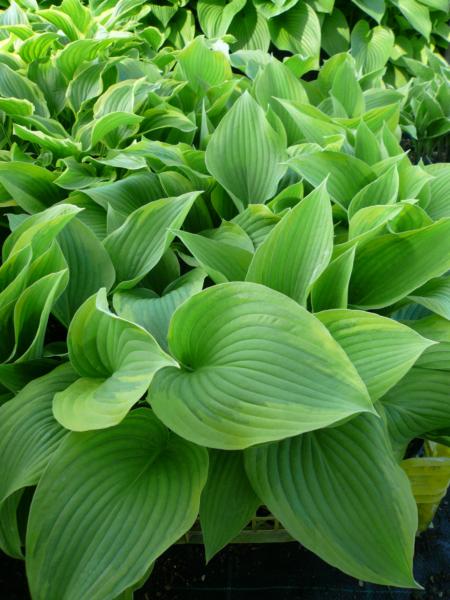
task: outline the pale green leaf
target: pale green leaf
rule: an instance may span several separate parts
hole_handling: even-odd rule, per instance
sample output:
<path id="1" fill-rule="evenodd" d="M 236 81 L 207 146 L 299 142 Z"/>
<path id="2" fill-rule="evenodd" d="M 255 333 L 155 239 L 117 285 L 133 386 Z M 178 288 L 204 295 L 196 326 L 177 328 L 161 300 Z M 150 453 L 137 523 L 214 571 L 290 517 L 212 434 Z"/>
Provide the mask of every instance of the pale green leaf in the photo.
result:
<path id="1" fill-rule="evenodd" d="M 358 245 L 350 286 L 350 303 L 362 308 L 379 308 L 392 304 L 407 295 L 430 279 L 444 274 L 450 267 L 450 219 L 443 219 L 428 227 L 397 234 L 388 234 Z"/>
<path id="2" fill-rule="evenodd" d="M 369 312 L 341 309 L 343 310 L 327 310 L 316 315 L 326 327 L 334 338 L 343 348 L 358 371 L 368 390 L 371 397 L 374 402 L 382 396 L 406 374 L 422 353 L 435 342 L 426 339 L 410 328 L 391 319 Z"/>
<path id="3" fill-rule="evenodd" d="M 250 484 L 244 468 L 243 453 L 239 451 L 231 452 L 212 449 L 209 453 L 209 470 L 207 482 L 201 496 L 200 511 L 200 520 L 205 548 L 205 553 L 207 562 L 226 545 L 234 539 L 255 515 L 260 502 Z"/>
<path id="4" fill-rule="evenodd" d="M 327 562 L 356 578 L 375 583 L 403 587 L 416 587 L 412 573 L 412 562 L 417 524 L 417 510 L 407 477 L 394 459 L 381 421 L 372 416 L 361 415 L 342 425 L 247 450 L 245 454 L 246 469 L 252 484 L 260 498 L 293 536 Z"/>
<path id="5" fill-rule="evenodd" d="M 114 293 L 113 301 L 114 307 L 118 315 L 143 327 L 152 335 L 163 349 L 167 351 L 167 335 L 171 318 L 177 307 L 194 294 L 202 291 L 205 275 L 202 271 L 195 269 L 178 278 L 168 286 L 160 296 L 151 290 L 143 288 L 138 288 Z"/>
<path id="6" fill-rule="evenodd" d="M 101 289 L 98 293 L 90 298 L 79 308 L 70 325 L 68 335 L 68 345 L 70 362 L 81 377 L 65 390 L 55 395 L 53 408 L 56 419 L 66 428 L 76 431 L 85 431 L 110 427 L 120 422 L 145 393 L 156 371 L 167 365 L 174 364 L 173 360 L 161 350 L 154 338 L 141 327 L 115 315 L 109 310 L 105 290 Z"/>
<path id="7" fill-rule="evenodd" d="M 209 171 L 233 198 L 239 209 L 251 203 L 263 203 L 275 195 L 278 183 L 287 168 L 281 164 L 286 159 L 283 137 L 274 130 L 266 118 L 263 110 L 248 93 L 244 93 L 222 120 L 210 139 L 206 152 L 206 164 Z"/>
<path id="8" fill-rule="evenodd" d="M 132 412 L 119 426 L 103 431 L 70 434 L 54 456 L 39 484 L 32 503 L 27 532 L 27 573 L 32 596 L 36 600 L 74 600 L 80 598 L 95 600 L 113 599 L 145 576 L 154 560 L 181 537 L 192 525 L 198 513 L 201 491 L 206 480 L 208 460 L 206 451 L 170 434 L 147 408 Z"/>
<path id="9" fill-rule="evenodd" d="M 320 322 L 294 301 L 266 287 L 251 283 L 227 283 L 208 288 L 183 303 L 174 314 L 169 330 L 169 348 L 182 366 L 161 369 L 155 376 L 149 391 L 148 400 L 159 417 L 175 432 L 199 444 L 221 449 L 239 449 L 263 442 L 282 438 L 329 425 L 359 412 L 373 411 L 366 390 L 355 369 L 343 351 Z"/>
<path id="10" fill-rule="evenodd" d="M 333 246 L 333 224 L 330 200 L 325 182 L 304 199 L 281 220 L 270 233 L 255 253 L 247 274 L 247 280 L 265 285 L 283 293 L 304 305 L 312 285 L 329 263 Z"/>
<path id="11" fill-rule="evenodd" d="M 201 192 L 190 192 L 177 197 L 166 198 L 149 203 L 137 209 L 129 215 L 124 224 L 109 235 L 104 241 L 104 245 L 110 256 L 116 271 L 116 278 L 117 288 L 131 288 L 146 275 L 159 261 L 173 239 L 174 235 L 170 230 L 181 226 L 195 200 Z"/>

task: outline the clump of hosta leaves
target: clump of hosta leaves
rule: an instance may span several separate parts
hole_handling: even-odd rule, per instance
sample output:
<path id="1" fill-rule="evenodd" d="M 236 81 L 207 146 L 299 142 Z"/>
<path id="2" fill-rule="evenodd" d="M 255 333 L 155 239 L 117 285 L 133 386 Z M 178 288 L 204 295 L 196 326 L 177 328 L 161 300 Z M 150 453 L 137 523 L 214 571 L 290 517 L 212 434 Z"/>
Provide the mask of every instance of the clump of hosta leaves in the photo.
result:
<path id="1" fill-rule="evenodd" d="M 23 0 L 1 13 L 0 72 L 0 214 L 2 253 L 0 272 L 0 548 L 9 555 L 25 559 L 32 600 L 103 600 L 128 597 L 149 575 L 155 560 L 200 518 L 208 560 L 234 538 L 263 504 L 298 541 L 339 569 L 361 580 L 403 587 L 416 587 L 412 569 L 418 510 L 402 463 L 412 440 L 438 440 L 449 445 L 450 303 L 450 164 L 414 164 L 400 146 L 402 130 L 418 137 L 446 129 L 445 66 L 430 52 L 427 64 L 396 54 L 395 68 L 416 78 L 396 89 L 382 79 L 391 51 L 377 52 L 364 23 L 353 28 L 351 46 L 333 49 L 317 74 L 320 48 L 307 45 L 312 38 L 274 27 L 279 17 L 331 10 L 333 3 L 259 2 L 198 2 L 198 19 L 205 35 L 196 33 L 190 3 L 64 1 L 59 7 Z M 254 10 L 258 31 L 269 30 L 271 38 L 263 48 L 252 34 L 242 46 L 233 18 Z M 270 43 L 289 53 L 284 62 L 267 51 Z M 391 43 L 393 35 L 377 28 L 377 35 Z"/>

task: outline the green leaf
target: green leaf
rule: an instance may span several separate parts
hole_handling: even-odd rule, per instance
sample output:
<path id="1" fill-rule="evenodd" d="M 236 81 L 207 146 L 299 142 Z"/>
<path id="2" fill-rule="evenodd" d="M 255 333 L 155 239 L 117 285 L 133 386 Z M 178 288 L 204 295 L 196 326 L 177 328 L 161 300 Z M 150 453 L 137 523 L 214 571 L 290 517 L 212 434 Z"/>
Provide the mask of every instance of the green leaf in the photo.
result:
<path id="1" fill-rule="evenodd" d="M 429 41 L 432 26 L 429 9 L 419 2 L 415 0 L 390 0 L 401 12 L 412 27 L 420 33 Z"/>
<path id="2" fill-rule="evenodd" d="M 424 228 L 397 234 L 388 234 L 358 245 L 350 286 L 350 302 L 361 308 L 379 308 L 390 305 L 406 296 L 432 278 L 442 275 L 450 268 L 450 219 L 444 219 Z"/>
<path id="3" fill-rule="evenodd" d="M 62 428 L 54 418 L 52 412 L 52 402 L 54 394 L 70 385 L 76 378 L 76 374 L 68 363 L 57 368 L 48 374 L 33 380 L 26 386 L 11 400 L 0 407 L 0 462 L 2 473 L 0 484 L 0 503 L 4 502 L 10 496 L 21 489 L 37 484 L 49 460 L 68 432 Z"/>
<path id="4" fill-rule="evenodd" d="M 350 220 L 359 210 L 376 205 L 390 205 L 395 203 L 398 197 L 399 185 L 399 176 L 395 165 L 383 174 L 360 190 L 353 198 L 348 207 L 348 213 Z"/>
<path id="5" fill-rule="evenodd" d="M 39 484 L 32 503 L 27 534 L 27 572 L 31 593 L 36 600 L 68 600 L 72 598 L 87 598 L 94 600 L 114 598 L 145 576 L 154 560 L 183 535 L 193 524 L 198 513 L 201 492 L 207 477 L 208 459 L 206 451 L 170 434 L 147 408 L 132 412 L 120 425 L 105 431 L 70 434 L 54 456 Z"/>
<path id="6" fill-rule="evenodd" d="M 237 18 L 234 19 L 227 31 L 237 40 L 232 46 L 233 51 L 240 50 L 260 50 L 267 52 L 270 45 L 270 34 L 267 20 L 255 7 L 253 2 L 247 2 L 245 6 Z"/>
<path id="7" fill-rule="evenodd" d="M 234 452 L 215 450 L 210 450 L 209 455 L 209 470 L 207 482 L 201 496 L 200 511 L 200 520 L 205 548 L 206 561 L 209 562 L 213 556 L 236 537 L 255 515 L 260 502 L 250 484 L 244 468 L 243 453 L 238 451 Z"/>
<path id="8" fill-rule="evenodd" d="M 97 186 L 83 189 L 83 193 L 106 210 L 110 206 L 114 209 L 126 215 L 130 215 L 134 211 L 150 202 L 164 197 L 165 193 L 157 175 L 149 172 L 141 172 L 141 173 L 129 176 L 122 179 Z"/>
<path id="9" fill-rule="evenodd" d="M 36 114 L 45 117 L 49 117 L 49 112 L 43 95 L 38 86 L 32 81 L 21 75 L 4 63 L 0 61 L 0 95 L 7 98 L 14 98 L 27 100 L 34 105 Z"/>
<path id="10" fill-rule="evenodd" d="M 328 175 L 327 188 L 332 199 L 345 208 L 349 205 L 351 200 L 360 190 L 374 179 L 375 175 L 368 165 L 353 156 L 341 153 L 329 151 L 324 151 L 311 154 L 300 155 L 290 159 L 289 165 L 311 184 L 317 188 Z"/>
<path id="11" fill-rule="evenodd" d="M 394 459 L 381 421 L 372 416 L 361 415 L 342 425 L 247 450 L 245 454 L 246 469 L 252 484 L 260 498 L 293 536 L 323 559 L 353 577 L 374 583 L 404 587 L 416 587 L 412 573 L 412 562 L 417 522 L 417 510 L 407 477 Z"/>
<path id="12" fill-rule="evenodd" d="M 450 406 L 448 400 L 448 392 L 450 385 L 450 371 L 445 371 L 413 367 L 403 379 L 382 398 L 381 402 L 384 409 L 389 432 L 394 450 L 401 459 L 408 444 L 413 439 L 435 429 L 444 429 L 450 427 Z"/>
<path id="13" fill-rule="evenodd" d="M 347 308 L 348 300 L 348 288 L 353 266 L 356 245 L 354 245 L 333 260 L 325 269 L 312 286 L 311 293 L 311 301 L 314 312 L 327 309 L 338 308 Z"/>
<path id="14" fill-rule="evenodd" d="M 126 289 L 132 287 L 144 277 L 159 261 L 173 239 L 174 235 L 170 230 L 181 226 L 195 200 L 201 192 L 190 192 L 177 197 L 166 198 L 149 203 L 131 213 L 123 225 L 110 234 L 104 241 L 104 245 L 110 256 L 116 271 L 116 289 Z"/>
<path id="15" fill-rule="evenodd" d="M 20 207 L 27 212 L 32 213 L 38 212 L 61 200 L 63 196 L 62 190 L 54 184 L 55 175 L 49 171 L 36 165 L 17 161 L 0 162 L 0 183 Z"/>
<path id="16" fill-rule="evenodd" d="M 17 513 L 19 504 L 23 494 L 22 490 L 8 497 L 4 502 L 0 504 L 0 549 L 5 553 L 13 558 L 20 559 L 25 558 L 21 547 L 23 546 L 19 528 Z"/>
<path id="17" fill-rule="evenodd" d="M 68 270 L 64 269 L 57 272 L 46 275 L 34 282 L 22 292 L 14 307 L 14 347 L 8 360 L 14 360 L 24 362 L 42 357 L 47 322 L 53 305 L 65 288 L 68 280 Z"/>
<path id="18" fill-rule="evenodd" d="M 423 368 L 443 370 L 450 370 L 450 322 L 446 319 L 435 315 L 431 315 L 427 317 L 412 321 L 406 321 L 407 325 L 415 330 L 421 335 L 437 343 L 426 350 L 416 362 L 415 366 Z"/>
<path id="19" fill-rule="evenodd" d="M 215 283 L 224 283 L 228 281 L 240 281 L 245 280 L 248 268 L 253 257 L 253 254 L 247 250 L 230 244 L 225 241 L 211 239 L 202 235 L 198 235 L 183 231 L 174 231 L 179 238 L 192 254 L 198 263 Z"/>
<path id="20" fill-rule="evenodd" d="M 294 7 L 269 21 L 269 28 L 272 41 L 278 49 L 288 51 L 294 54 L 299 54 L 304 58 L 309 57 L 313 57 L 318 61 L 320 52 L 321 32 L 319 20 L 314 10 L 307 3 L 298 3 Z"/>
<path id="21" fill-rule="evenodd" d="M 20 251 L 30 244 L 31 244 L 34 256 L 38 256 L 49 248 L 53 241 L 60 232 L 80 211 L 78 207 L 68 204 L 58 204 L 36 214 L 30 216 L 23 220 L 19 226 L 12 232 L 4 242 L 2 250 L 3 260 Z"/>
<path id="22" fill-rule="evenodd" d="M 69 269 L 69 279 L 68 286 L 58 300 L 53 311 L 67 327 L 76 311 L 87 298 L 103 287 L 109 290 L 115 281 L 115 272 L 110 258 L 104 247 L 92 231 L 78 219 L 73 219 L 58 236 L 58 242 L 61 248 Z M 94 256 L 96 260 L 89 260 Z"/>
<path id="23" fill-rule="evenodd" d="M 346 355 L 318 320 L 295 302 L 279 293 L 255 283 L 227 283 L 208 288 L 184 302 L 174 314 L 169 330 L 169 349 L 182 366 L 159 370 L 153 380 L 147 397 L 157 415 L 173 430 L 187 439 L 213 448 L 240 449 L 259 443 L 282 438 L 329 425 L 358 412 L 372 411 L 366 389 Z"/>
<path id="24" fill-rule="evenodd" d="M 429 183 L 430 195 L 430 202 L 426 209 L 429 215 L 435 220 L 445 217 L 450 217 L 450 167 L 448 163 L 438 163 L 436 164 L 428 165 L 424 167 L 425 171 L 434 177 Z"/>
<path id="25" fill-rule="evenodd" d="M 325 181 L 285 216 L 273 229 L 255 253 L 247 274 L 247 280 L 263 284 L 283 293 L 304 305 L 312 285 L 328 265 L 333 250 L 333 224 L 330 200 Z"/>
<path id="26" fill-rule="evenodd" d="M 382 396 L 406 374 L 422 353 L 427 348 L 435 343 L 424 338 L 413 330 L 391 319 L 372 313 L 361 311 L 340 309 L 321 312 L 317 316 L 327 328 L 335 340 L 340 344 L 347 354 L 364 382 L 374 403 Z"/>
<path id="27" fill-rule="evenodd" d="M 445 277 L 432 279 L 422 286 L 411 293 L 408 297 L 411 301 L 415 302 L 421 305 L 446 319 L 450 319 L 450 277 Z"/>
<path id="28" fill-rule="evenodd" d="M 371 29 L 368 22 L 360 19 L 353 29 L 351 35 L 351 51 L 352 55 L 355 59 L 357 69 L 366 74 L 371 73 L 384 67 L 388 61 L 394 47 L 395 36 L 392 30 L 385 26 L 377 26 Z"/>
<path id="29" fill-rule="evenodd" d="M 350 43 L 350 29 L 346 17 L 343 12 L 336 7 L 331 14 L 325 16 L 322 22 L 322 35 L 321 46 L 329 56 L 331 56 L 348 50 Z"/>
<path id="30" fill-rule="evenodd" d="M 275 195 L 278 183 L 287 168 L 280 163 L 286 158 L 283 137 L 274 130 L 266 118 L 263 110 L 248 93 L 244 93 L 225 116 L 211 137 L 206 150 L 206 164 L 209 171 L 233 198 L 238 208 L 242 208 L 251 203 L 263 203 Z"/>
<path id="31" fill-rule="evenodd" d="M 331 96 L 338 101 L 345 111 L 345 116 L 352 118 L 360 116 L 364 110 L 364 99 L 362 91 L 356 76 L 356 70 L 351 60 L 347 60 L 338 67 L 331 89 Z"/>
<path id="32" fill-rule="evenodd" d="M 386 9 L 384 0 L 352 0 L 352 2 L 358 6 L 362 10 L 372 17 L 379 23 L 384 15 Z"/>
<path id="33" fill-rule="evenodd" d="M 203 37 L 198 36 L 186 47 L 182 50 L 178 56 L 178 61 L 182 71 L 184 79 L 188 81 L 197 94 L 205 93 L 210 87 L 218 85 L 232 78 L 232 72 L 230 63 L 228 57 L 222 52 L 209 47 Z"/>
<path id="34" fill-rule="evenodd" d="M 70 362 L 81 377 L 65 390 L 55 395 L 53 408 L 56 419 L 65 427 L 74 431 L 85 431 L 110 427 L 120 422 L 145 393 L 156 371 L 167 365 L 174 364 L 173 360 L 162 351 L 152 336 L 139 326 L 115 315 L 109 311 L 105 289 L 101 289 L 98 293 L 90 298 L 79 308 L 70 325 L 68 333 L 68 346 Z"/>
<path id="35" fill-rule="evenodd" d="M 102 63 L 96 63 L 87 66 L 71 80 L 67 89 L 67 97 L 74 112 L 80 111 L 84 103 L 99 96 L 103 90 L 103 86 L 102 75 L 106 66 Z"/>
<path id="36" fill-rule="evenodd" d="M 0 98 L 0 110 L 6 114 L 10 116 L 21 116 L 25 117 L 33 115 L 34 110 L 34 105 L 30 101 L 25 99 L 9 98 Z"/>
<path id="37" fill-rule="evenodd" d="M 231 0 L 229 3 L 224 0 L 199 0 L 197 3 L 197 16 L 202 30 L 209 39 L 220 37 L 227 33 L 229 27 L 233 19 L 246 5 L 246 0 Z"/>
<path id="38" fill-rule="evenodd" d="M 135 323 L 147 330 L 164 350 L 168 351 L 167 335 L 171 318 L 177 307 L 191 296 L 201 291 L 204 283 L 205 273 L 197 269 L 195 269 L 178 278 L 168 286 L 160 296 L 151 290 L 143 288 L 120 291 L 114 294 L 113 300 L 114 308 L 119 316 Z"/>

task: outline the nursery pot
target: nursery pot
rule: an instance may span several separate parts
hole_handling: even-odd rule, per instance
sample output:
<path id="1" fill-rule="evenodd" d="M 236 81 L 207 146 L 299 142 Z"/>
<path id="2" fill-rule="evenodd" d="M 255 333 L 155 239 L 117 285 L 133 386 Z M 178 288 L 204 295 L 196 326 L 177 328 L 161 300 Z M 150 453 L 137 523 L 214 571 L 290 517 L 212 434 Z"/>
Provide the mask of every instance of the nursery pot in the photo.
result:
<path id="1" fill-rule="evenodd" d="M 425 450 L 426 455 L 422 457 L 406 459 L 402 462 L 402 466 L 409 478 L 414 496 L 418 507 L 418 532 L 420 533 L 424 531 L 428 528 L 432 521 L 441 501 L 445 496 L 450 483 L 450 448 L 440 444 L 427 442 Z"/>

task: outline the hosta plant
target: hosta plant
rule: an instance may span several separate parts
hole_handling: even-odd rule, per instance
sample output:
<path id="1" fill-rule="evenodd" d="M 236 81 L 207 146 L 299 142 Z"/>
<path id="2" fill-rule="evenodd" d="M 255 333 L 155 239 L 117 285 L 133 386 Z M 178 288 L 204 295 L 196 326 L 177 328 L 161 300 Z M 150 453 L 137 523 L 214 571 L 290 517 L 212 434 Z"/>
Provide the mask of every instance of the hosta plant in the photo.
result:
<path id="1" fill-rule="evenodd" d="M 196 35 L 185 16 L 188 3 L 158 6 L 140 2 L 82 2 L 66 0 L 58 7 L 23 0 L 2 13 L 0 50 L 0 194 L 2 257 L 0 272 L 0 548 L 11 556 L 25 559 L 32 600 L 110 600 L 128 598 L 146 580 L 156 559 L 200 519 L 208 560 L 233 539 L 261 506 L 266 506 L 296 540 L 342 571 L 367 582 L 417 588 L 412 569 L 418 511 L 403 459 L 412 460 L 425 439 L 449 445 L 450 251 L 450 164 L 414 164 L 400 146 L 401 132 L 419 126 L 419 80 L 395 90 L 379 77 L 389 58 L 344 49 L 326 60 L 317 77 L 304 80 L 300 60 L 283 61 L 264 50 L 233 49 L 233 40 L 218 34 Z M 259 15 L 296 8 L 297 2 L 254 3 Z M 300 3 L 308 12 L 328 3 Z M 166 28 L 177 17 L 181 27 Z"/>

